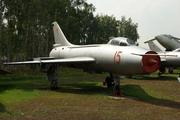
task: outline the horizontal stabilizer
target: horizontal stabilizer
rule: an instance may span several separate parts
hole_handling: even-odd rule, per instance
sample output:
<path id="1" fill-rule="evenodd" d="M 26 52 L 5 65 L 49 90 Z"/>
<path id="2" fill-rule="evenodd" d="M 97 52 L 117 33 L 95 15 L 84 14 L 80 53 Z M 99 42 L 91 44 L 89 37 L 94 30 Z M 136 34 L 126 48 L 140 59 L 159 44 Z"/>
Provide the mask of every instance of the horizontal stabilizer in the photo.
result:
<path id="1" fill-rule="evenodd" d="M 146 42 L 157 40 L 155 38 L 150 40 L 149 40 L 143 43 L 148 43 Z"/>

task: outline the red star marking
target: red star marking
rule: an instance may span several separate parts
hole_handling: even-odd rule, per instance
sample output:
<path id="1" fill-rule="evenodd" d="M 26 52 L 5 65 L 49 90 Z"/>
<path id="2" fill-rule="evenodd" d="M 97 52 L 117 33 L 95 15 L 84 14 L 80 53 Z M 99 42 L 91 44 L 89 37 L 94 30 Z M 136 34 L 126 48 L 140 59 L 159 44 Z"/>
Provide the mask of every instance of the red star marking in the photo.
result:
<path id="1" fill-rule="evenodd" d="M 57 34 L 58 32 L 58 27 L 56 30 Z"/>
<path id="2" fill-rule="evenodd" d="M 155 45 L 153 45 L 153 48 L 155 48 Z"/>

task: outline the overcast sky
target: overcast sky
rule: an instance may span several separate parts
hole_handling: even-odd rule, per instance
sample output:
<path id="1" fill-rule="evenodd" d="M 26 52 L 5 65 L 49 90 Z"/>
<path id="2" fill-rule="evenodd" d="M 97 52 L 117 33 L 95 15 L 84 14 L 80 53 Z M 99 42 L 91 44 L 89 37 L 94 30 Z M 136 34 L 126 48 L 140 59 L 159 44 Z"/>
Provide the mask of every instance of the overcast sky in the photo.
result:
<path id="1" fill-rule="evenodd" d="M 162 34 L 170 34 L 173 36 L 180 38 L 180 0 L 87 0 L 88 3 L 92 3 L 96 8 L 95 16 L 97 14 L 110 15 L 108 16 L 114 15 L 114 18 L 115 16 L 117 20 L 120 20 L 123 15 L 127 18 L 125 19 L 131 18 L 134 23 L 138 23 L 138 32 L 140 36 L 140 40 L 139 38 L 138 41 L 140 44 L 140 46 L 148 48 L 148 46 L 144 44 L 144 42 L 150 39 L 154 38 L 154 36 Z"/>

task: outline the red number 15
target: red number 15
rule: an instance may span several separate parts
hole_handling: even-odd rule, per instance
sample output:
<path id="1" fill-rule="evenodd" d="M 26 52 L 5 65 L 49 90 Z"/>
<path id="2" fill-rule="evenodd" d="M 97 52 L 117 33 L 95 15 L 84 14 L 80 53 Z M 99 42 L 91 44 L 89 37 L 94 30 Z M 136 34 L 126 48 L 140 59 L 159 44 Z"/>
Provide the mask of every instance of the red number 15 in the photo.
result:
<path id="1" fill-rule="evenodd" d="M 120 63 L 120 59 L 121 59 L 120 53 L 122 53 L 122 51 L 116 51 L 116 52 L 114 56 L 114 64 L 119 64 Z M 115 59 L 118 58 L 118 60 Z"/>

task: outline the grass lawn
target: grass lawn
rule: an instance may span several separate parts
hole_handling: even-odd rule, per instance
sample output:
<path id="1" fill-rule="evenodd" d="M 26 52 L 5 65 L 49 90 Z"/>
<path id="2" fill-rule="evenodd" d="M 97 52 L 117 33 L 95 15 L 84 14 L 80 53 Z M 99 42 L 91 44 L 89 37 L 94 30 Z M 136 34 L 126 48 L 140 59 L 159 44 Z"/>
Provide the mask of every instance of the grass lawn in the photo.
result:
<path id="1" fill-rule="evenodd" d="M 126 98 L 124 99 L 115 99 L 108 96 L 112 94 L 112 88 L 106 88 L 102 87 L 102 83 L 109 74 L 88 74 L 83 72 L 83 70 L 62 68 L 62 69 L 58 71 L 58 80 L 59 88 L 53 91 L 49 89 L 50 83 L 46 79 L 46 74 L 42 73 L 38 71 L 20 72 L 15 73 L 11 75 L 0 75 L 0 119 L 38 119 L 42 120 L 47 119 L 80 119 L 84 120 L 99 119 L 121 119 L 136 120 L 143 119 L 153 119 L 171 120 L 180 119 L 180 84 L 177 79 L 178 75 L 179 77 L 180 70 L 174 70 L 174 74 L 164 74 L 163 73 L 164 77 L 158 77 L 157 72 L 150 75 L 140 76 L 142 75 L 136 76 L 136 79 L 121 79 L 121 89 Z"/>

